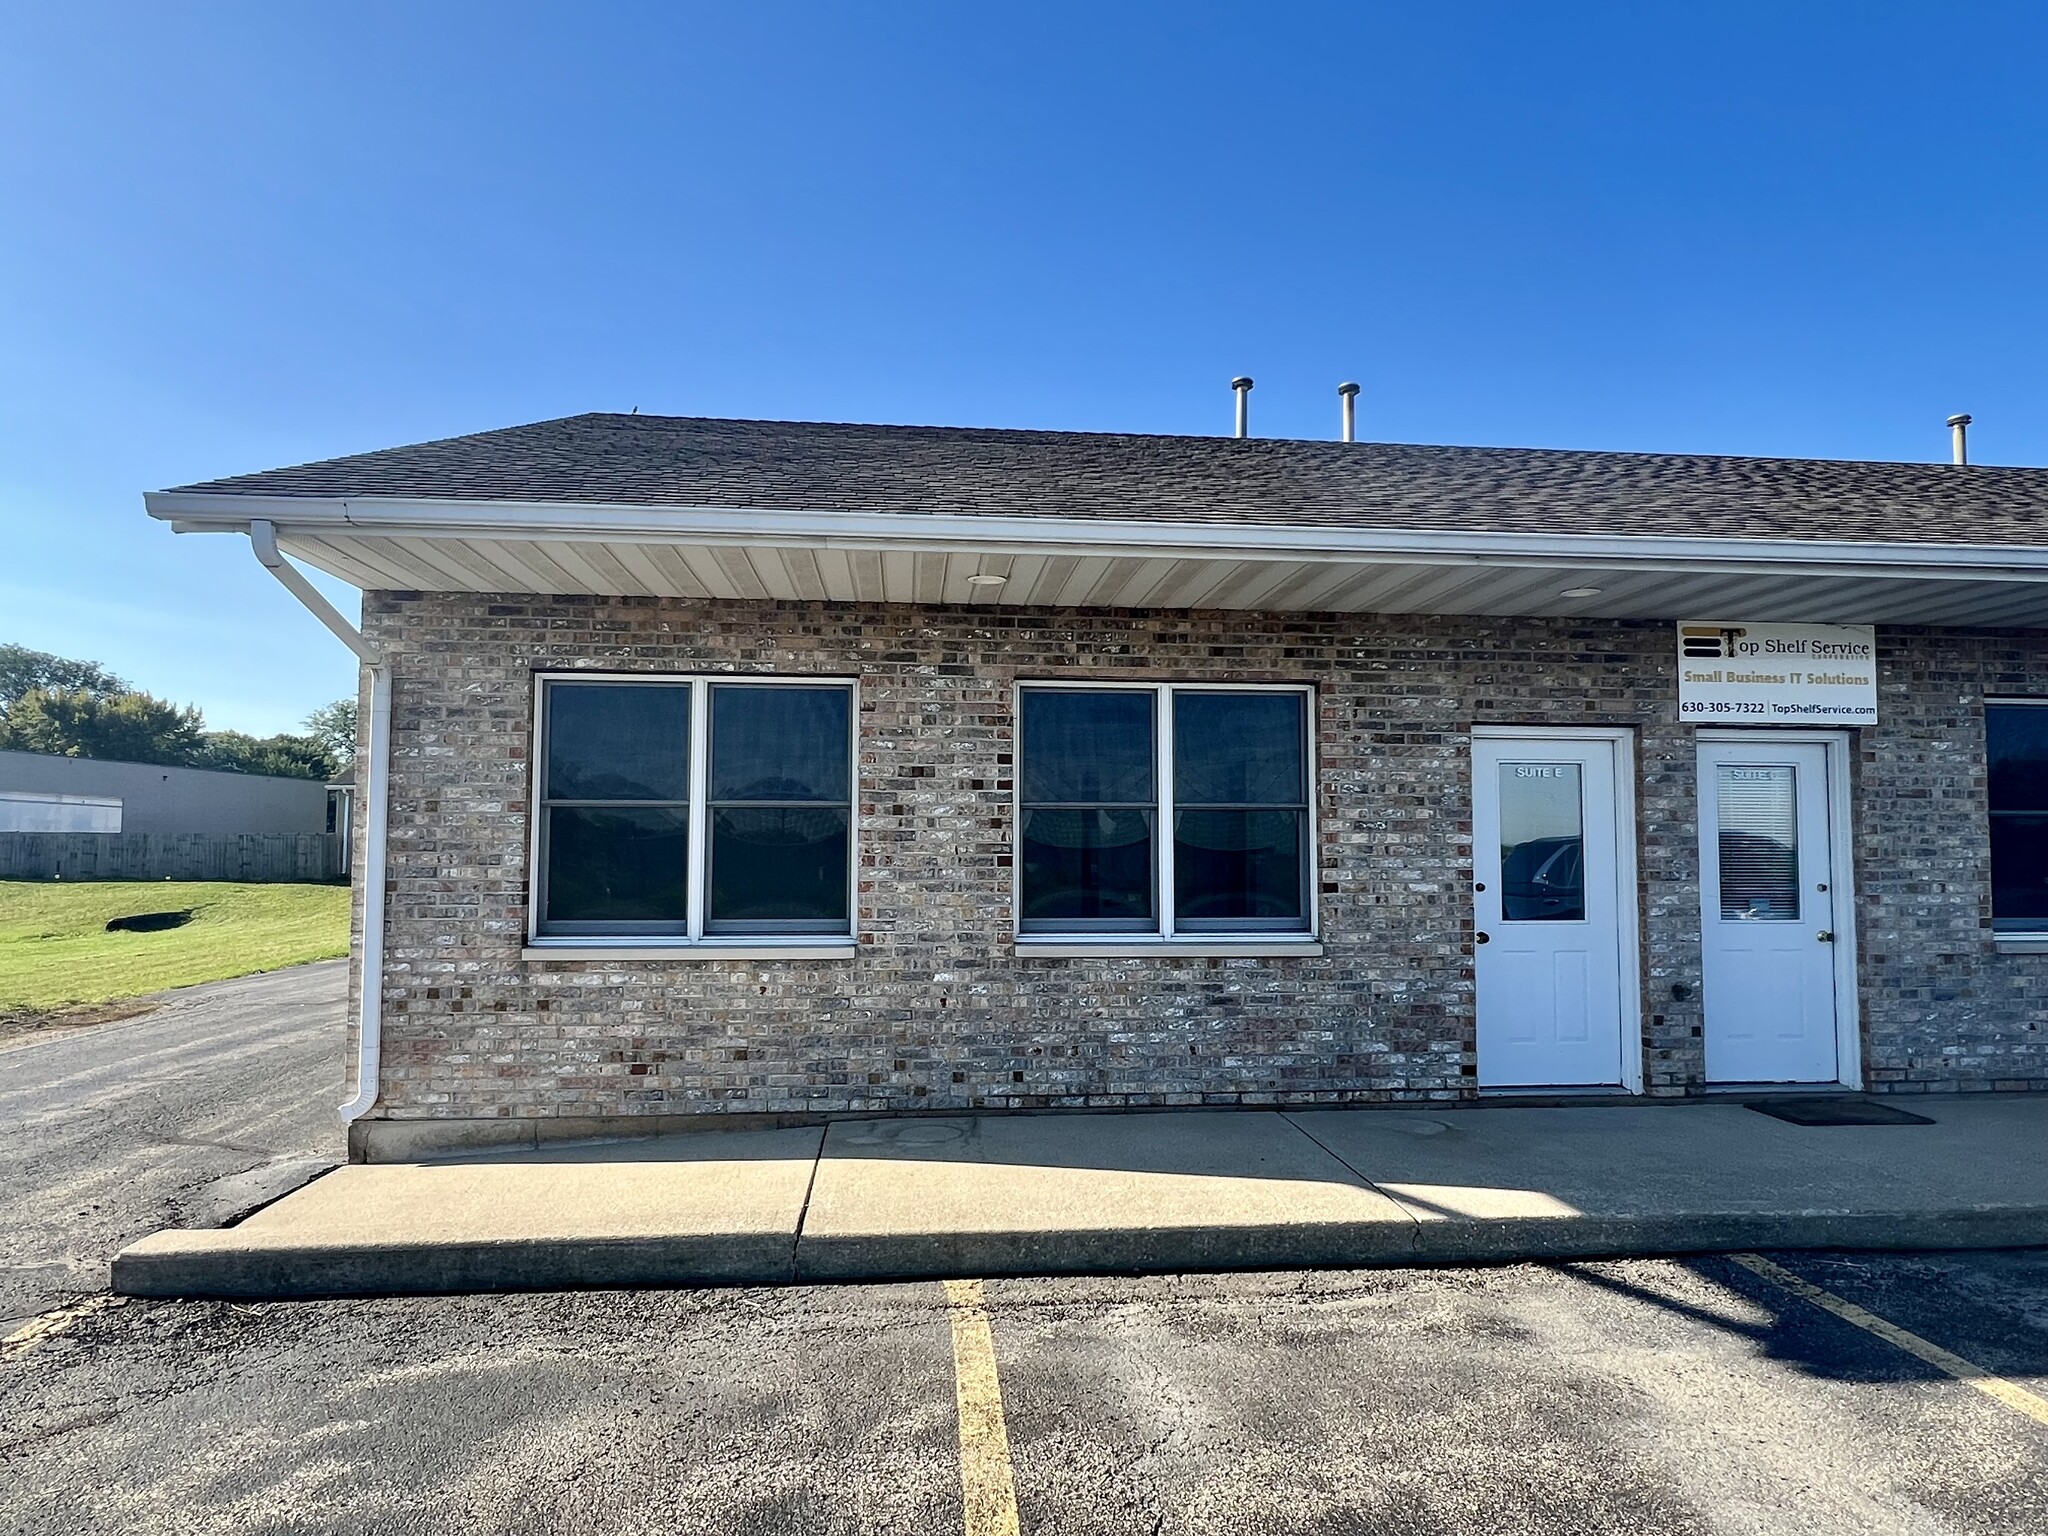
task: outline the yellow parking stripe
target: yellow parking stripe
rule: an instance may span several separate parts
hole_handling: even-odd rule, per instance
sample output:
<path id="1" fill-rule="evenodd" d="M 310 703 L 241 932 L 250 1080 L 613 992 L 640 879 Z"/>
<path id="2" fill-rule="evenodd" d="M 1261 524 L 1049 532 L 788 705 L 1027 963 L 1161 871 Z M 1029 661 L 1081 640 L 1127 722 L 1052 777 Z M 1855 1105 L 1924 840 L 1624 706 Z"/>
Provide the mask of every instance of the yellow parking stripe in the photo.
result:
<path id="1" fill-rule="evenodd" d="M 79 1322 L 125 1302 L 126 1298 L 102 1292 L 72 1305 L 52 1310 L 32 1319 L 14 1332 L 0 1339 L 0 1360 L 11 1359 L 32 1349 L 38 1344 L 67 1332 Z"/>
<path id="2" fill-rule="evenodd" d="M 1012 1473 L 1010 1451 L 983 1282 L 974 1279 L 943 1281 L 951 1325 L 955 1369 L 961 1473 L 966 1536 L 1019 1536 L 1019 1519 Z"/>
<path id="3" fill-rule="evenodd" d="M 1729 1256 L 1738 1264 L 1770 1282 L 1901 1349 L 2044 1426 L 2048 1426 L 2048 1400 L 1807 1281 L 1771 1261 L 1754 1254 L 1738 1253 Z"/>

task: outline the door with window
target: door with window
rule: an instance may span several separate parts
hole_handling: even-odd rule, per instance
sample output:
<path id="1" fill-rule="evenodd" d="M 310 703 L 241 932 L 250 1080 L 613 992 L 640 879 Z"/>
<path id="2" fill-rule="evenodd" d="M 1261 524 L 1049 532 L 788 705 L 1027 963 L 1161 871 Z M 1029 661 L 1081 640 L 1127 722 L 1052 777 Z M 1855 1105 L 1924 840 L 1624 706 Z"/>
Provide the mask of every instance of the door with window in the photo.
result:
<path id="1" fill-rule="evenodd" d="M 1849 909 L 1836 885 L 1831 832 L 1829 751 L 1825 742 L 1774 739 L 1760 731 L 1749 738 L 1703 739 L 1698 747 L 1702 892 L 1704 1040 L 1707 1078 L 1715 1083 L 1834 1083 L 1843 1077 L 1838 1053 L 1836 915 Z"/>
<path id="2" fill-rule="evenodd" d="M 1633 860 L 1622 780 L 1626 742 L 1611 738 L 1487 735 L 1474 739 L 1474 897 L 1479 1081 L 1482 1087 L 1625 1086 L 1625 1036 L 1635 1016 L 1632 927 Z"/>

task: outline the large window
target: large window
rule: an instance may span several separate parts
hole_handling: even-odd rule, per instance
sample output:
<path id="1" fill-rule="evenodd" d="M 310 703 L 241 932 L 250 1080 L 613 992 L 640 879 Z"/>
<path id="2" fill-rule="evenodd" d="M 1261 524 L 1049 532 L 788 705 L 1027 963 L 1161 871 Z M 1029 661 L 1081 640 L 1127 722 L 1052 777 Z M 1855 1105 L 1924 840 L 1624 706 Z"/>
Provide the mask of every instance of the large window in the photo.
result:
<path id="1" fill-rule="evenodd" d="M 1151 688 L 1027 686 L 1021 691 L 1019 771 L 1019 925 L 1023 934 L 1148 935 L 1308 932 L 1310 925 L 1309 699 L 1306 689 L 1172 685 Z"/>
<path id="2" fill-rule="evenodd" d="M 853 692 L 850 684 L 666 677 L 654 679 L 547 678 L 542 681 L 536 934 L 661 939 L 850 935 Z"/>
<path id="3" fill-rule="evenodd" d="M 2048 701 L 1990 701 L 1986 707 L 1992 891 L 1994 931 L 2048 933 Z"/>
<path id="4" fill-rule="evenodd" d="M 119 834 L 122 824 L 123 801 L 118 798 L 24 791 L 0 791 L 0 831 Z"/>

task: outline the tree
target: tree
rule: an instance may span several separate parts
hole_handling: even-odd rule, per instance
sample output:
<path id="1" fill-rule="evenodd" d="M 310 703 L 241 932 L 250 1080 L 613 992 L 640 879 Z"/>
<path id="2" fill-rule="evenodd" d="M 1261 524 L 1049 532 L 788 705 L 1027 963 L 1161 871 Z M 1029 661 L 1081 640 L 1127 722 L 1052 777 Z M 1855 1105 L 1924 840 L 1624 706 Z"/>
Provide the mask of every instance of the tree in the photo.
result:
<path id="1" fill-rule="evenodd" d="M 115 694 L 130 691 L 130 685 L 95 662 L 71 660 L 12 643 L 0 645 L 0 721 L 5 719 L 14 705 L 29 691 L 83 691 L 96 694 Z"/>
<path id="2" fill-rule="evenodd" d="M 306 737 L 283 734 L 258 739 L 237 731 L 208 732 L 197 707 L 175 705 L 137 690 L 96 663 L 70 660 L 15 644 L 0 645 L 0 749 L 66 756 L 205 768 L 329 781 L 352 759 L 356 709 L 354 700 L 338 700 L 308 716 Z"/>
<path id="3" fill-rule="evenodd" d="M 325 745 L 313 737 L 281 734 L 259 739 L 240 732 L 223 730 L 205 733 L 201 747 L 189 765 L 196 767 L 237 772 L 331 781 L 339 765 Z"/>
<path id="4" fill-rule="evenodd" d="M 312 712 L 302 721 L 310 739 L 326 750 L 337 768 L 345 769 L 353 764 L 356 744 L 358 703 L 354 697 L 340 698 Z"/>
<path id="5" fill-rule="evenodd" d="M 189 764 L 200 751 L 203 743 L 203 719 L 196 707 L 175 705 L 139 691 L 104 693 L 90 690 L 30 688 L 11 704 L 0 727 L 0 746 L 26 752 L 173 765 Z"/>

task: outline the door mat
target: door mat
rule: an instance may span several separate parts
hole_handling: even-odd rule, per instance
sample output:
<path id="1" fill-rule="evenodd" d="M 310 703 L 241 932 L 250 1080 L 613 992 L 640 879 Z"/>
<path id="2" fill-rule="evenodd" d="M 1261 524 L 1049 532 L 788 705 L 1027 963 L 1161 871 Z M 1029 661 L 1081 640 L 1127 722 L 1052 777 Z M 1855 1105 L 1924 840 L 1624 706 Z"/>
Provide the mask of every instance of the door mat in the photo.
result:
<path id="1" fill-rule="evenodd" d="M 1865 1099 L 1833 1097 L 1787 1097 L 1748 1101 L 1746 1107 L 1759 1113 L 1799 1126 L 1814 1127 L 1887 1125 L 1927 1125 L 1937 1123 L 1930 1118 L 1885 1104 Z"/>

